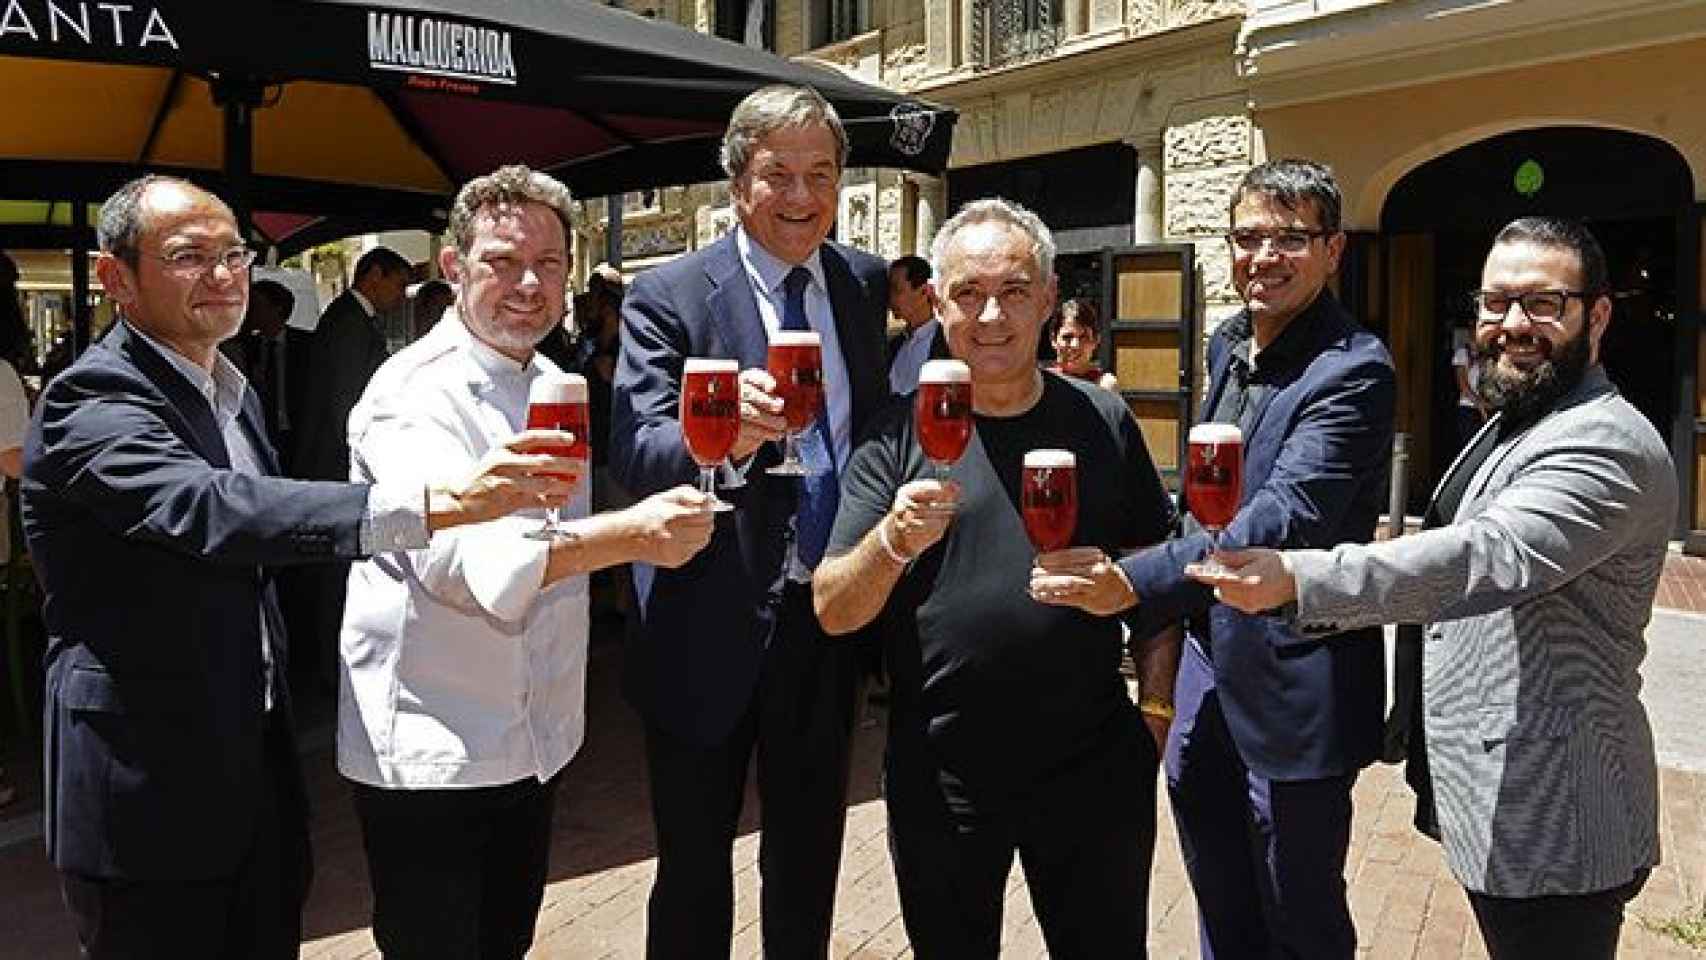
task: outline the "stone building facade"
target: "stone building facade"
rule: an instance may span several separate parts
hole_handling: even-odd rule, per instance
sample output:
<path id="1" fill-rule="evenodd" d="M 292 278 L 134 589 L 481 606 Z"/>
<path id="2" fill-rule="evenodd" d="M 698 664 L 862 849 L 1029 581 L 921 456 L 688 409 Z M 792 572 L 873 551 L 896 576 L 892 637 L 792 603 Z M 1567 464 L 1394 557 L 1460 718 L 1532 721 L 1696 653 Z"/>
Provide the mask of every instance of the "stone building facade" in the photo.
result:
<path id="1" fill-rule="evenodd" d="M 1516 214 L 1542 212 L 1583 218 L 1600 234 L 1618 278 L 1619 342 L 1606 366 L 1669 441 L 1684 496 L 1676 528 L 1692 550 L 1706 550 L 1706 343 L 1700 332 L 1706 287 L 1706 76 L 1706 5 L 1693 0 L 810 0 L 621 0 L 636 12 L 739 39 L 751 2 L 766 7 L 758 40 L 784 56 L 821 61 L 862 79 L 952 106 L 960 113 L 949 170 L 942 179 L 888 171 L 849 170 L 844 188 L 841 238 L 885 256 L 926 251 L 938 225 L 959 202 L 992 190 L 1032 204 L 1057 230 L 1064 250 L 1088 262 L 1092 250 L 1134 244 L 1189 246 L 1191 331 L 1201 337 L 1237 308 L 1224 232 L 1230 191 L 1245 170 L 1268 157 L 1302 155 L 1330 163 L 1344 186 L 1349 248 L 1335 283 L 1343 300 L 1392 348 L 1400 377 L 1399 429 L 1409 435 L 1412 510 L 1450 461 L 1455 387 L 1449 364 L 1454 330 L 1493 229 Z M 657 218 L 678 217 L 683 250 L 708 242 L 731 222 L 723 187 L 666 191 Z M 1063 282 L 1093 288 L 1094 277 L 1062 274 Z M 586 239 L 601 250 L 596 209 Z"/>
<path id="2" fill-rule="evenodd" d="M 886 257 L 927 250 L 936 227 L 947 214 L 954 171 L 994 164 L 1018 164 L 1080 148 L 1118 146 L 1130 152 L 1126 208 L 1106 211 L 1111 225 L 1125 225 L 1123 243 L 1184 242 L 1195 244 L 1208 316 L 1223 315 L 1234 303 L 1223 241 L 1227 191 L 1252 161 L 1257 143 L 1232 51 L 1243 11 L 1242 0 L 852 0 L 768 0 L 766 38 L 778 54 L 830 64 L 853 76 L 951 106 L 961 112 L 947 179 L 890 170 L 849 170 L 844 182 L 839 239 Z M 624 258 L 633 268 L 713 240 L 732 223 L 725 189 L 717 185 L 667 189 L 649 213 L 624 214 Z M 635 12 L 709 32 L 718 22 L 717 3 L 742 0 L 623 0 Z M 673 252 L 665 244 L 632 258 L 628 235 L 636 231 L 648 236 L 666 222 L 675 237 L 687 226 L 686 243 Z M 581 248 L 597 259 L 605 248 L 602 201 L 593 200 Z M 1003 29 L 1003 21 L 1031 19 Z"/>

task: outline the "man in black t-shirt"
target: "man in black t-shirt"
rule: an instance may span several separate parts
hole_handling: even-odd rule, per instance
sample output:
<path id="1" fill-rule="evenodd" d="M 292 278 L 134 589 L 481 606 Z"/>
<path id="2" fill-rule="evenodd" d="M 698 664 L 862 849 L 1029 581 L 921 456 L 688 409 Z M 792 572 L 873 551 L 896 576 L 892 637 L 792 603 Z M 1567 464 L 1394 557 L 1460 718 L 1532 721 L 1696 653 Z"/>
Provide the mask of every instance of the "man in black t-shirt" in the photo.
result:
<path id="1" fill-rule="evenodd" d="M 1108 568 L 1120 552 L 1164 538 L 1174 514 L 1135 422 L 1115 394 L 1039 371 L 1033 353 L 1054 301 L 1053 238 L 1033 213 L 998 199 L 970 204 L 945 224 L 933 248 L 942 323 L 951 351 L 971 368 L 976 436 L 947 479 L 938 479 L 916 443 L 910 401 L 898 402 L 877 419 L 849 462 L 827 556 L 814 577 L 814 603 L 828 634 L 847 634 L 887 612 L 892 693 L 885 785 L 894 864 L 910 943 L 918 957 L 996 957 L 1005 884 L 1015 850 L 1022 859 L 1037 916 L 1051 953 L 1059 958 L 1144 956 L 1158 756 L 1178 654 L 1176 630 L 1140 639 L 1136 651 L 1142 689 L 1154 715 L 1139 714 L 1120 674 L 1120 620 L 1038 600 L 1035 591 L 1100 590 L 1085 603 L 1110 610 L 1131 601 L 1118 591 L 1119 577 L 1033 579 L 1035 554 L 1021 520 L 1019 489 L 1022 459 L 1032 448 L 1065 448 L 1077 458 L 1078 519 L 1071 552 L 1082 566 Z"/>

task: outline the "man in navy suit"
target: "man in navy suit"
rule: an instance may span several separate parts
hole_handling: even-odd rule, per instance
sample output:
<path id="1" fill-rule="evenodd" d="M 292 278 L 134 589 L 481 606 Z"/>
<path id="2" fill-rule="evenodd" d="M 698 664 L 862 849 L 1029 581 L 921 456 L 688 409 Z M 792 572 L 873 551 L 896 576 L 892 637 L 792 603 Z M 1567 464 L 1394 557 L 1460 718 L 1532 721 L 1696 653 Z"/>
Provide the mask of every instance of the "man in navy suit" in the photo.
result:
<path id="1" fill-rule="evenodd" d="M 739 223 L 734 233 L 707 248 L 639 276 L 624 302 L 621 352 L 615 379 L 610 464 L 619 482 L 641 497 L 692 479 L 697 471 L 684 445 L 677 408 L 685 358 L 735 358 L 741 366 L 741 431 L 723 475 L 722 496 L 736 508 L 720 516 L 711 545 L 679 570 L 635 568 L 641 616 L 626 662 L 626 692 L 643 717 L 660 860 L 649 907 L 648 956 L 726 958 L 732 929 L 731 855 L 749 762 L 756 747 L 762 831 L 760 858 L 764 949 L 772 957 L 824 956 L 827 949 L 843 826 L 858 649 L 825 637 L 813 613 L 809 575 L 825 546 L 853 436 L 888 398 L 883 347 L 888 282 L 883 260 L 825 241 L 836 215 L 847 138 L 833 107 L 808 88 L 768 87 L 749 95 L 733 113 L 721 150 Z M 802 434 L 803 479 L 769 475 L 783 431 L 782 404 L 764 367 L 772 332 L 808 328 L 822 337 L 825 414 Z"/>
<path id="2" fill-rule="evenodd" d="M 44 391 L 26 445 L 22 497 L 23 523 L 42 588 L 48 633 L 46 721 L 46 839 L 86 957 L 296 957 L 310 866 L 304 788 L 295 753 L 286 670 L 287 643 L 274 595 L 271 565 L 323 562 L 424 545 L 432 529 L 487 520 L 525 506 L 565 502 L 573 484 L 550 473 L 577 471 L 576 461 L 519 452 L 563 435 L 542 433 L 514 438 L 455 487 L 377 486 L 283 480 L 255 392 L 216 347 L 237 332 L 248 304 L 251 251 L 243 245 L 229 207 L 182 179 L 148 176 L 121 187 L 101 209 L 97 273 L 122 321 Z"/>
<path id="3" fill-rule="evenodd" d="M 1216 602 L 1210 590 L 1185 576 L 1184 567 L 1209 553 L 1209 536 L 1188 520 L 1183 536 L 1123 559 L 1116 569 L 1080 570 L 1082 584 L 1056 600 L 1090 609 L 1097 578 L 1124 578 L 1125 601 L 1093 612 L 1112 613 L 1138 602 L 1140 624 L 1153 625 L 1187 618 L 1190 628 L 1175 687 L 1176 712 L 1163 760 L 1183 852 L 1197 900 L 1204 958 L 1352 958 L 1356 943 L 1342 880 L 1351 822 L 1351 789 L 1360 770 L 1378 756 L 1385 686 L 1379 628 L 1307 639 L 1281 619 L 1248 615 Z M 1262 164 L 1247 173 L 1231 200 L 1232 274 L 1247 309 L 1220 325 L 1207 347 L 1211 378 L 1203 420 L 1239 425 L 1245 438 L 1241 509 L 1222 536 L 1227 546 L 1319 547 L 1370 540 L 1384 502 L 1395 397 L 1395 375 L 1385 347 L 1356 323 L 1325 287 L 1343 249 L 1340 192 L 1329 169 L 1309 161 L 1283 160 Z"/>

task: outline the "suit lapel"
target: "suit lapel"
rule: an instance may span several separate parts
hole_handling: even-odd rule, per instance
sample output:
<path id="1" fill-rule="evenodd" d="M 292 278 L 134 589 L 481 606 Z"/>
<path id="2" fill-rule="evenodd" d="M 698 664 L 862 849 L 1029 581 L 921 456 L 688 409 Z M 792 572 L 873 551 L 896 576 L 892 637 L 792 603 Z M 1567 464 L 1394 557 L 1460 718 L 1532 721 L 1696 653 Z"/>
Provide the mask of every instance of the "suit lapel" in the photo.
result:
<path id="1" fill-rule="evenodd" d="M 826 242 L 820 248 L 820 259 L 823 266 L 839 346 L 851 391 L 850 418 L 853 425 L 862 424 L 876 399 L 869 388 L 873 378 L 861 374 L 876 367 L 876 358 L 866 355 L 866 347 L 871 332 L 860 329 L 866 317 L 865 298 L 842 253 Z"/>
<path id="2" fill-rule="evenodd" d="M 765 366 L 768 346 L 768 338 L 751 285 L 736 249 L 734 234 L 730 233 L 711 248 L 706 259 L 706 273 L 712 289 L 706 300 L 707 311 L 723 344 L 744 369 Z"/>
<path id="3" fill-rule="evenodd" d="M 133 365 L 163 394 L 171 409 L 183 423 L 185 441 L 211 464 L 221 469 L 230 467 L 230 459 L 209 403 L 153 346 L 134 334 L 127 324 L 121 322 L 113 332 L 113 348 Z"/>
<path id="4" fill-rule="evenodd" d="M 1549 420 L 1567 412 L 1572 408 L 1614 389 L 1602 366 L 1591 366 L 1584 374 L 1582 381 L 1528 425 L 1518 430 L 1513 436 L 1502 439 L 1481 465 L 1466 487 L 1453 520 L 1463 516 L 1466 507 L 1482 498 L 1503 461 Z M 1490 418 L 1482 428 L 1482 433 L 1503 421 L 1502 411 Z M 1458 469 L 1458 462 L 1454 462 L 1452 470 Z M 1473 441 L 1464 450 L 1473 449 Z M 1482 435 L 1478 431 L 1476 440 Z"/>

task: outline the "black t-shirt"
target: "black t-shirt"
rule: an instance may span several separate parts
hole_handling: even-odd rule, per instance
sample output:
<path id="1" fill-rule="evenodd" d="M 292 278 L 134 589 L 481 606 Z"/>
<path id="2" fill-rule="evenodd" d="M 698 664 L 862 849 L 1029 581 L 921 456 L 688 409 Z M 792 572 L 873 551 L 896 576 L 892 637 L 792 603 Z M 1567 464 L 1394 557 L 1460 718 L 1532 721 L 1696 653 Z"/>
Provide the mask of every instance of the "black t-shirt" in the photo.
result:
<path id="1" fill-rule="evenodd" d="M 1118 669 L 1122 651 L 1120 621 L 1032 600 L 1027 589 L 1035 551 L 1026 535 L 1018 500 L 1022 459 L 1029 449 L 1060 448 L 1076 454 L 1079 509 L 1074 545 L 1097 545 L 1112 555 L 1163 539 L 1174 514 L 1139 430 L 1120 398 L 1100 387 L 1044 373 L 1044 392 L 1033 409 L 1012 418 L 977 416 L 974 439 L 950 475 L 963 486 L 959 509 L 942 540 L 919 557 L 902 576 L 885 608 L 892 689 L 891 749 L 927 749 L 928 757 L 975 796 L 1000 797 L 1069 763 L 1121 723 L 1131 722 L 1133 707 Z M 915 438 L 910 395 L 881 413 L 855 451 L 843 476 L 841 504 L 828 552 L 850 550 L 890 508 L 900 485 L 934 475 Z"/>

